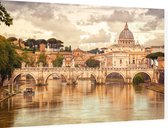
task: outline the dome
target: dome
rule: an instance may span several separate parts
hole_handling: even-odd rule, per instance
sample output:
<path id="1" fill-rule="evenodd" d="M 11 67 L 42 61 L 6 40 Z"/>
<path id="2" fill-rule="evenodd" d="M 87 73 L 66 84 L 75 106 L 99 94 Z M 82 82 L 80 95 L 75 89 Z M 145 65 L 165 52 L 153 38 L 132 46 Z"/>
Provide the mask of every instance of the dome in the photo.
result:
<path id="1" fill-rule="evenodd" d="M 129 39 L 133 40 L 134 38 L 133 34 L 129 29 L 127 23 L 128 22 L 126 22 L 124 30 L 120 33 L 119 38 L 119 39 L 123 40 L 124 39 Z"/>

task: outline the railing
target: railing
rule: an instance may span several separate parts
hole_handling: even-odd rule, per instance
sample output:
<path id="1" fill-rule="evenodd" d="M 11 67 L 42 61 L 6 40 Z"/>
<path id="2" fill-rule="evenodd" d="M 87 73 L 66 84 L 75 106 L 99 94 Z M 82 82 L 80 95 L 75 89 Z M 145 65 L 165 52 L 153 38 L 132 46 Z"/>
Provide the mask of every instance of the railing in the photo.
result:
<path id="1" fill-rule="evenodd" d="M 16 69 L 16 71 L 45 71 L 43 72 L 48 71 L 103 71 L 101 70 L 105 71 L 112 70 L 119 71 L 134 70 L 153 70 L 153 68 L 149 68 L 143 67 L 145 68 L 141 67 L 136 67 L 122 68 L 106 67 L 98 68 L 82 67 L 77 67 L 73 68 L 69 67 L 26 67 L 24 68 Z"/>

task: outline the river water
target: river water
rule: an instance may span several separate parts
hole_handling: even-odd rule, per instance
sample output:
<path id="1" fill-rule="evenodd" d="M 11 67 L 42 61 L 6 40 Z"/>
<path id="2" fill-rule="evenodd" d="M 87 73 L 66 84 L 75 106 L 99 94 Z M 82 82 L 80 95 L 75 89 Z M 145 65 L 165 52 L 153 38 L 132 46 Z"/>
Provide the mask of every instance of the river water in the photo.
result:
<path id="1" fill-rule="evenodd" d="M 90 81 L 83 80 L 79 81 L 76 86 L 67 86 L 66 84 L 62 84 L 60 80 L 48 80 L 48 86 L 36 86 L 32 84 L 25 84 L 19 87 L 22 91 L 27 87 L 32 87 L 35 92 L 35 96 L 24 96 L 23 93 L 17 95 L 9 99 L 5 102 L 1 103 L 0 110 L 0 127 L 29 126 L 49 125 L 66 124 L 85 123 L 108 122 L 120 121 L 139 120 L 162 119 L 164 118 L 164 95 L 147 89 L 143 86 L 139 86 L 135 87 L 131 85 L 114 84 L 108 85 L 91 85 Z"/>

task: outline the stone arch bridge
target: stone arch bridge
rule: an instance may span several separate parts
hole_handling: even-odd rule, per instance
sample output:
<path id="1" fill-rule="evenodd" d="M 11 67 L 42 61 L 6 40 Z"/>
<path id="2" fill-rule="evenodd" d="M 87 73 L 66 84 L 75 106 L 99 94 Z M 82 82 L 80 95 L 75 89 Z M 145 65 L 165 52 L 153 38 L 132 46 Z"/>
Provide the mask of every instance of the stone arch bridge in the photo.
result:
<path id="1" fill-rule="evenodd" d="M 147 74 L 150 77 L 151 81 L 157 83 L 158 79 L 155 69 L 149 68 L 85 68 L 87 67 L 80 68 L 62 67 L 25 67 L 27 68 L 16 69 L 13 74 L 12 81 L 13 84 L 14 82 L 19 75 L 26 75 L 28 74 L 32 76 L 37 84 L 38 83 L 40 78 L 42 78 L 42 83 L 47 83 L 47 79 L 53 74 L 56 74 L 57 77 L 64 77 L 67 83 L 68 84 L 70 85 L 74 83 L 80 78 L 89 78 L 93 77 L 96 83 L 99 84 L 104 84 L 108 75 L 112 73 L 117 73 L 121 75 L 122 76 L 125 83 L 132 83 L 133 79 L 135 75 L 142 72 Z"/>

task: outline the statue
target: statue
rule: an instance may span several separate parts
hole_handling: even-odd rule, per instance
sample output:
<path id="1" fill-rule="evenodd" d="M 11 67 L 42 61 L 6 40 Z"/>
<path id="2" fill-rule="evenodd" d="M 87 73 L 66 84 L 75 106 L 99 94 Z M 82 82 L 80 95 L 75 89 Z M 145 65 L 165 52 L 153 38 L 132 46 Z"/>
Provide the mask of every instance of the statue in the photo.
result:
<path id="1" fill-rule="evenodd" d="M 75 62 L 73 57 L 71 67 L 75 67 Z"/>
<path id="2" fill-rule="evenodd" d="M 24 68 L 26 67 L 26 63 L 24 62 L 22 62 L 21 67 Z"/>
<path id="3" fill-rule="evenodd" d="M 63 60 L 62 67 L 63 67 L 67 66 L 65 64 L 65 57 Z"/>

